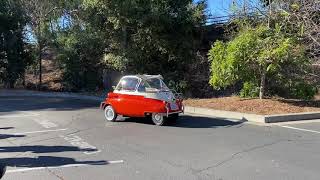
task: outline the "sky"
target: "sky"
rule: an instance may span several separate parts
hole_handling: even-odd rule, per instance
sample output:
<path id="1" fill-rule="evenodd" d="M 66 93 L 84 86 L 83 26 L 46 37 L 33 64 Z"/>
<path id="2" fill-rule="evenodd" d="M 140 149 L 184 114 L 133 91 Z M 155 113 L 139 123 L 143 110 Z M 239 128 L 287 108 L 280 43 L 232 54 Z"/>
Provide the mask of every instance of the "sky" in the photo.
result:
<path id="1" fill-rule="evenodd" d="M 237 2 L 237 4 L 242 4 L 244 0 L 207 0 L 208 4 L 208 10 L 212 15 L 213 16 L 223 16 L 228 15 L 229 9 L 230 11 L 230 6 L 231 6 L 233 1 Z M 249 3 L 258 3 L 259 0 L 246 0 L 248 4 Z M 198 0 L 194 0 L 196 1 Z"/>
<path id="2" fill-rule="evenodd" d="M 208 0 L 208 9 L 210 13 L 214 16 L 223 16 L 228 14 L 228 10 L 230 9 L 230 5 L 232 4 L 232 0 Z"/>

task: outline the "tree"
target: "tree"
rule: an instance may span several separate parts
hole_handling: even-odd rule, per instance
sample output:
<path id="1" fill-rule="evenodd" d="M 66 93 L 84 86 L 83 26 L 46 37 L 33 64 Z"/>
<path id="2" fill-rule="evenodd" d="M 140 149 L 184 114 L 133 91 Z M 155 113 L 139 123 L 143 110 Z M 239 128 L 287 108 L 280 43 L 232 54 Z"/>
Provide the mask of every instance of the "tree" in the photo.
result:
<path id="1" fill-rule="evenodd" d="M 55 1 L 47 0 L 21 0 L 24 10 L 30 21 L 29 20 L 28 26 L 31 30 L 31 33 L 33 37 L 37 44 L 38 54 L 39 77 L 39 80 L 38 89 L 41 90 L 42 82 L 42 57 L 43 51 L 48 44 L 48 41 L 50 41 L 53 39 L 46 39 L 45 37 L 52 32 L 52 21 L 55 21 L 62 16 L 61 12 L 57 10 L 60 10 L 58 6 L 62 3 L 58 0 L 53 0 Z"/>
<path id="2" fill-rule="evenodd" d="M 20 3 L 16 1 L 10 0 L 5 0 L 0 2 L 0 21 L 2 25 L 0 27 L 0 80 L 4 82 L 5 86 L 8 88 L 13 88 L 16 80 L 24 76 L 25 68 L 31 60 L 29 54 L 26 49 L 25 46 L 23 34 L 24 28 L 27 22 L 27 19 L 23 11 Z"/>
<path id="3" fill-rule="evenodd" d="M 105 51 L 104 64 L 110 68 L 129 73 L 144 73 L 161 74 L 177 82 L 185 80 L 185 74 L 187 70 L 187 65 L 191 63 L 194 59 L 198 43 L 197 28 L 205 23 L 204 10 L 204 1 L 197 5 L 193 4 L 193 0 L 183 0 L 179 1 L 173 0 L 160 0 L 156 1 L 142 0 L 123 1 L 115 0 L 86 0 L 84 6 L 89 14 L 87 23 L 104 33 L 105 43 Z"/>
<path id="4" fill-rule="evenodd" d="M 298 29 L 300 34 L 303 38 L 308 50 L 309 56 L 315 58 L 320 56 L 320 7 L 320 1 L 300 0 L 296 0 L 289 2 L 283 2 L 286 6 L 283 7 L 280 12 L 282 13 L 285 18 L 283 18 L 283 22 L 287 27 L 291 27 L 291 31 L 292 30 Z"/>
<path id="5" fill-rule="evenodd" d="M 102 70 L 104 66 L 100 64 L 101 60 L 103 56 L 103 39 L 101 39 L 101 34 L 93 32 L 90 28 L 83 29 L 79 26 L 75 26 L 58 34 L 58 54 L 57 59 L 63 71 L 63 78 L 65 82 L 64 86 L 65 90 L 74 91 L 81 89 L 91 90 L 95 90 L 101 83 L 101 78 Z"/>
<path id="6" fill-rule="evenodd" d="M 281 26 L 286 26 L 287 30 L 297 34 L 303 39 L 303 43 L 306 45 L 309 56 L 310 57 L 315 59 L 320 56 L 320 10 L 319 5 L 320 7 L 320 1 L 306 0 L 289 0 L 291 1 L 283 0 L 261 0 L 264 6 L 262 7 L 272 10 L 272 14 L 266 15 L 270 19 L 275 23 L 281 24 Z"/>
<path id="7" fill-rule="evenodd" d="M 248 27 L 240 31 L 234 39 L 229 42 L 225 43 L 217 40 L 209 53 L 209 58 L 211 61 L 211 74 L 210 85 L 216 89 L 229 86 L 239 81 L 252 84 L 259 88 L 259 95 L 260 99 L 264 98 L 266 86 L 266 80 L 270 77 L 276 77 L 277 74 L 281 73 L 282 69 L 288 68 L 289 64 L 300 68 L 304 67 L 303 64 L 307 64 L 309 62 L 305 57 L 304 47 L 299 43 L 298 39 L 287 35 L 279 25 L 274 30 L 264 25 L 260 26 L 255 28 Z"/>

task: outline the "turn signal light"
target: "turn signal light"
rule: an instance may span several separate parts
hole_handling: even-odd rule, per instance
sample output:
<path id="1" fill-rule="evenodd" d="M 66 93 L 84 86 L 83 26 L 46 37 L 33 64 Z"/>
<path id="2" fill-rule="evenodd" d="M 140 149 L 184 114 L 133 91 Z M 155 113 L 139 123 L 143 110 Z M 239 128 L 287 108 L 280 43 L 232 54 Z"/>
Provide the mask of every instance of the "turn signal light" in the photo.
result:
<path id="1" fill-rule="evenodd" d="M 108 93 L 108 98 L 117 98 L 119 96 L 117 94 L 113 93 Z"/>

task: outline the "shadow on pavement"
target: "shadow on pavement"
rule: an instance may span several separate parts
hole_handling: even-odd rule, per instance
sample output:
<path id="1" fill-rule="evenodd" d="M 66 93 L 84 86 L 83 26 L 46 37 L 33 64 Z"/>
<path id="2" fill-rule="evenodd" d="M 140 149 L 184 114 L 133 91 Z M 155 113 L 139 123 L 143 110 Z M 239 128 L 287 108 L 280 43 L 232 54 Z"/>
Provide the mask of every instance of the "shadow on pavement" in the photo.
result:
<path id="1" fill-rule="evenodd" d="M 20 157 L 4 158 L 0 159 L 0 164 L 5 164 L 6 166 L 17 167 L 43 167 L 58 166 L 74 164 L 78 164 L 99 165 L 103 165 L 108 164 L 107 161 L 102 160 L 98 161 L 78 161 L 72 158 L 65 157 L 47 156 L 37 156 L 33 157 Z M 82 151 L 96 151 L 96 149 L 81 149 L 77 147 L 73 146 L 44 146 L 37 145 L 33 146 L 14 146 L 0 147 L 0 153 L 10 153 L 25 152 L 29 152 L 37 154 L 46 153 L 57 153 L 61 152 Z"/>
<path id="2" fill-rule="evenodd" d="M 131 117 L 129 118 L 124 119 L 120 120 L 116 120 L 120 122 L 118 123 L 129 122 L 144 124 L 149 125 L 154 125 L 152 122 L 151 118 L 146 117 L 146 118 Z"/>
<path id="3" fill-rule="evenodd" d="M 15 138 L 21 137 L 25 137 L 25 135 L 20 135 L 6 134 L 0 134 L 0 141 L 2 139 Z M 1 150 L 1 146 L 0 148 Z"/>
<path id="4" fill-rule="evenodd" d="M 231 121 L 227 119 L 218 118 L 214 118 L 197 116 L 193 116 L 183 115 L 184 116 L 180 116 L 178 120 L 172 126 L 176 127 L 187 128 L 209 128 L 228 127 L 237 126 L 242 124 L 246 121 Z"/>
<path id="5" fill-rule="evenodd" d="M 0 128 L 0 130 L 5 130 L 14 129 L 14 127 L 4 127 Z"/>
<path id="6" fill-rule="evenodd" d="M 48 167 L 59 166 L 77 164 L 97 165 L 104 165 L 108 164 L 108 162 L 103 160 L 97 161 L 78 161 L 72 158 L 65 157 L 47 156 L 39 156 L 37 157 L 20 157 L 8 158 L 4 158 L 0 159 L 0 163 L 6 164 L 6 166 L 15 167 L 26 167 L 30 168 L 35 167 Z"/>
<path id="7" fill-rule="evenodd" d="M 227 119 L 217 118 L 204 117 L 200 116 L 195 116 L 181 115 L 178 120 L 174 121 L 167 121 L 166 126 L 176 127 L 185 128 L 209 128 L 228 127 L 237 126 L 241 125 L 245 122 L 247 122 L 245 120 L 239 121 L 231 121 Z M 132 122 L 145 124 L 150 125 L 154 125 L 152 122 L 151 118 L 129 118 L 124 121 L 126 122 Z"/>
<path id="8" fill-rule="evenodd" d="M 68 98 L 63 98 L 31 97 L 0 97 L 0 116 L 15 111 L 29 111 L 46 109 L 61 111 L 68 111 L 77 110 L 85 108 L 98 108 L 100 104 L 98 102 L 90 100 L 83 100 Z"/>
<path id="9" fill-rule="evenodd" d="M 5 139 L 12 138 L 25 137 L 25 135 L 21 135 L 11 134 L 0 134 L 0 140 Z M 4 127 L 0 128 L 0 130 L 5 130 L 14 129 L 14 127 Z M 1 150 L 1 146 L 0 148 Z"/>
<path id="10" fill-rule="evenodd" d="M 46 146 L 37 145 L 33 146 L 14 146 L 0 147 L 0 153 L 20 152 L 24 152 L 41 153 L 55 153 L 62 152 L 79 151 L 84 151 L 89 152 L 98 151 L 95 149 L 91 149 L 89 148 L 85 149 L 81 149 L 75 146 Z"/>

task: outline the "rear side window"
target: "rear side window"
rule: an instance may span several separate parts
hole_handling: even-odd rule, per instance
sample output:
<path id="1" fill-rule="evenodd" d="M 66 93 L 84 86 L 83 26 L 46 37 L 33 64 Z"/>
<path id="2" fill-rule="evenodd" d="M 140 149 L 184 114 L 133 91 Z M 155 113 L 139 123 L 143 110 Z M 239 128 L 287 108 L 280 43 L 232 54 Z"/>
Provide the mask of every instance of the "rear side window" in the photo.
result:
<path id="1" fill-rule="evenodd" d="M 118 85 L 116 89 L 116 90 L 121 91 L 135 91 L 138 83 L 139 81 L 140 80 L 136 78 L 132 78 L 129 77 L 125 78 L 121 79 L 121 80 Z"/>

